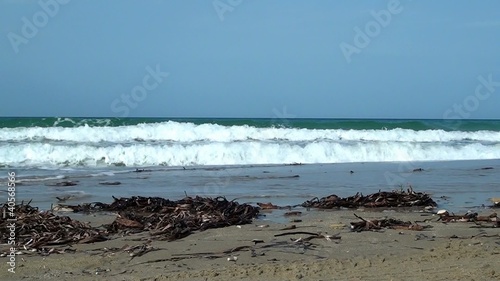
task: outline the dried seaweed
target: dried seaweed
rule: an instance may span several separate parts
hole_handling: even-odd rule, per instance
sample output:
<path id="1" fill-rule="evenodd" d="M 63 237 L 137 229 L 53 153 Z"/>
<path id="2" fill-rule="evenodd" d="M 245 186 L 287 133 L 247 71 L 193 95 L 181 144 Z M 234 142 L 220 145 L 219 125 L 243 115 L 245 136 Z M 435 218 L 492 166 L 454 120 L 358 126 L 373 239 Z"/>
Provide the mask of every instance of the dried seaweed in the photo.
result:
<path id="1" fill-rule="evenodd" d="M 169 240 L 181 239 L 194 231 L 202 231 L 211 228 L 216 228 L 239 224 L 246 224 L 251 223 L 253 218 L 257 216 L 259 212 L 259 208 L 246 204 L 240 204 L 233 201 L 229 201 L 223 197 L 212 198 L 208 197 L 187 197 L 177 201 L 173 201 L 158 197 L 145 197 L 135 196 L 128 198 L 114 198 L 114 203 L 108 204 L 99 202 L 95 203 L 72 206 L 68 205 L 63 205 L 60 207 L 71 209 L 75 212 L 90 212 L 101 211 L 118 212 L 118 218 L 112 223 L 104 227 L 111 233 L 116 233 L 122 231 L 134 232 L 149 231 L 152 236 L 160 236 L 156 239 Z"/>
<path id="2" fill-rule="evenodd" d="M 8 226 L 13 224 L 15 232 L 15 246 L 20 247 L 38 249 L 46 246 L 61 245 L 80 243 L 88 243 L 107 240 L 107 233 L 105 230 L 92 227 L 88 224 L 72 219 L 67 216 L 59 216 L 49 211 L 40 212 L 37 208 L 22 203 L 14 206 L 15 221 L 4 216 L 0 217 L 0 239 L 2 243 L 7 243 L 12 235 Z M 1 209 L 2 214 L 8 212 L 9 206 L 5 203 Z"/>
<path id="3" fill-rule="evenodd" d="M 197 197 L 193 198 L 189 197 L 176 201 L 155 197 L 114 198 L 114 202 L 110 204 L 97 202 L 79 205 L 58 205 L 58 209 L 71 210 L 75 212 L 98 212 L 102 211 L 117 212 L 118 216 L 113 223 L 97 228 L 93 227 L 86 223 L 74 220 L 67 216 L 60 216 L 50 211 L 41 212 L 28 204 L 15 205 L 15 226 L 16 246 L 25 248 L 40 249 L 47 246 L 60 245 L 70 245 L 76 243 L 89 243 L 107 240 L 114 234 L 119 233 L 125 234 L 148 231 L 154 240 L 171 240 L 180 239 L 189 235 L 194 231 L 202 231 L 208 229 L 250 223 L 259 214 L 259 208 L 227 200 L 223 197 L 211 198 Z M 7 243 L 11 234 L 8 229 L 7 225 L 13 223 L 4 216 L 0 218 L 0 238 L 2 243 Z M 1 210 L 3 214 L 8 212 L 8 205 L 4 204 Z"/>
<path id="4" fill-rule="evenodd" d="M 402 190 L 389 192 L 381 191 L 365 196 L 360 193 L 356 193 L 356 195 L 344 198 L 338 196 L 334 194 L 320 199 L 316 197 L 309 201 L 303 202 L 302 207 L 313 208 L 327 209 L 340 208 L 353 208 L 366 207 L 370 208 L 381 207 L 402 207 L 425 206 L 430 206 L 434 207 L 437 206 L 436 202 L 427 194 L 419 192 L 415 192 L 411 187 L 406 191 Z"/>
<path id="5" fill-rule="evenodd" d="M 413 223 L 409 221 L 404 221 L 396 219 L 391 218 L 387 219 L 379 219 L 367 220 L 355 214 L 353 215 L 362 221 L 355 222 L 351 222 L 351 230 L 357 232 L 365 231 L 370 230 L 380 230 L 384 228 L 395 229 L 399 229 L 419 231 L 433 227 L 428 225 L 420 225 L 416 223 Z"/>
<path id="6" fill-rule="evenodd" d="M 447 211 L 444 210 L 438 213 L 439 217 L 440 216 L 438 220 L 440 220 L 445 223 L 454 222 L 493 222 L 496 226 L 500 220 L 497 214 L 498 213 L 493 213 L 488 216 L 479 216 L 478 213 L 472 212 L 467 212 L 467 213 L 463 215 L 459 215 L 451 214 Z"/>

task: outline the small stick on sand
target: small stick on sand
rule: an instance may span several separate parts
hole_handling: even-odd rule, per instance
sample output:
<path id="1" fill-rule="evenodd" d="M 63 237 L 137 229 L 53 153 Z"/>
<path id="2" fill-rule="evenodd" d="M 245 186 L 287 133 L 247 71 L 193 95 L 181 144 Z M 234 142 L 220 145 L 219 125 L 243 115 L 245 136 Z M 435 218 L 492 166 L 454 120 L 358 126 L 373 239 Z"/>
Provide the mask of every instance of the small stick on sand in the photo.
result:
<path id="1" fill-rule="evenodd" d="M 292 235 L 301 234 L 317 236 L 321 234 L 317 233 L 307 232 L 302 231 L 298 231 L 296 232 L 290 232 L 277 234 L 273 235 L 276 237 L 288 235 Z"/>

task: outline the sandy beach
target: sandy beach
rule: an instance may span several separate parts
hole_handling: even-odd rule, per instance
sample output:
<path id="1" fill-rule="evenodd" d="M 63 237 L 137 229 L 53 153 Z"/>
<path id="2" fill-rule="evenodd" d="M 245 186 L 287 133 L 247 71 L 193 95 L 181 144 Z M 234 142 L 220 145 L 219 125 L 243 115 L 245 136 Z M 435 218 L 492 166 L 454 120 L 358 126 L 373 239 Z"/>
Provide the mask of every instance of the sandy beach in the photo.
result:
<path id="1" fill-rule="evenodd" d="M 0 200 L 0 280 L 222 281 L 253 280 L 493 280 L 500 281 L 500 51 L 500 1 L 488 1 L 285 1 L 214 0 L 210 1 L 140 1 L 0 0 L 0 25 L 4 38 L 0 44 Z"/>
<path id="2" fill-rule="evenodd" d="M 500 276 L 500 228 L 479 228 L 473 223 L 454 222 L 445 224 L 439 221 L 437 216 L 430 213 L 356 210 L 326 211 L 309 210 L 297 217 L 287 218 L 301 221 L 279 224 L 268 221 L 264 218 L 256 219 L 253 224 L 234 226 L 197 232 L 185 238 L 171 242 L 163 241 L 148 241 L 148 233 L 133 234 L 102 242 L 87 244 L 79 244 L 59 249 L 68 249 L 62 254 L 53 253 L 45 257 L 35 254 L 17 255 L 16 274 L 8 273 L 6 263 L 2 261 L 1 280 L 46 280 L 50 279 L 65 280 L 423 280 L 498 280 Z M 416 221 L 432 227 L 422 231 L 387 229 L 376 231 L 352 232 L 349 227 L 350 222 L 359 221 L 354 213 L 366 219 L 394 218 L 406 221 Z M 90 222 L 95 226 L 114 221 L 114 215 L 77 216 L 79 220 Z M 306 241 L 310 234 L 276 235 L 290 232 L 309 232 L 340 236 L 342 239 L 313 239 Z M 133 257 L 134 249 L 145 245 L 151 246 L 153 250 L 143 255 Z M 489 216 L 495 209 L 484 209 L 482 213 Z M 282 230 L 293 225 L 294 229 Z M 492 226 L 490 222 L 483 226 Z"/>

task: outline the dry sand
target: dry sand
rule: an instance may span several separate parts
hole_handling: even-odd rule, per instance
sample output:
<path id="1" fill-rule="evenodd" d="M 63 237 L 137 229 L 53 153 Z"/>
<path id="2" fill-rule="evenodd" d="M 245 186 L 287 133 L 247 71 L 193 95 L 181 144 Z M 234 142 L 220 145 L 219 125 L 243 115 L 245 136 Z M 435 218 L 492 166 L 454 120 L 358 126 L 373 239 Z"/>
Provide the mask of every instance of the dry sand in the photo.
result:
<path id="1" fill-rule="evenodd" d="M 395 230 L 389 229 L 378 232 L 369 231 L 357 233 L 349 231 L 349 222 L 357 220 L 351 211 L 308 211 L 303 213 L 298 223 L 280 224 L 257 220 L 251 225 L 235 226 L 198 232 L 178 241 L 154 241 L 150 243 L 156 250 L 134 258 L 119 248 L 144 244 L 148 234 L 131 235 L 103 242 L 85 245 L 73 245 L 74 253 L 55 254 L 45 257 L 34 255 L 18 255 L 16 274 L 8 273 L 5 261 L 0 268 L 0 280 L 195 280 L 500 280 L 500 228 L 472 228 L 473 223 L 452 223 L 446 224 L 436 221 L 437 217 L 421 213 L 367 212 L 356 210 L 357 214 L 367 219 L 387 217 L 414 221 L 433 220 L 423 223 L 434 227 L 424 231 Z M 341 240 L 312 239 L 309 246 L 291 241 L 309 236 L 301 234 L 273 237 L 276 233 L 303 231 L 333 234 L 340 233 Z M 236 247 L 253 245 L 251 239 L 262 239 L 264 243 L 255 244 L 253 251 L 246 249 L 230 254 L 222 254 L 222 252 Z M 113 217 L 93 216 L 78 218 L 96 225 L 111 221 Z M 293 224 L 298 227 L 293 230 L 279 230 Z M 237 261 L 228 261 L 227 257 L 237 256 Z M 198 255 L 181 255 L 194 253 L 202 253 Z M 490 210 L 485 210 L 484 214 L 491 214 Z M 260 228 L 256 225 L 270 225 Z"/>

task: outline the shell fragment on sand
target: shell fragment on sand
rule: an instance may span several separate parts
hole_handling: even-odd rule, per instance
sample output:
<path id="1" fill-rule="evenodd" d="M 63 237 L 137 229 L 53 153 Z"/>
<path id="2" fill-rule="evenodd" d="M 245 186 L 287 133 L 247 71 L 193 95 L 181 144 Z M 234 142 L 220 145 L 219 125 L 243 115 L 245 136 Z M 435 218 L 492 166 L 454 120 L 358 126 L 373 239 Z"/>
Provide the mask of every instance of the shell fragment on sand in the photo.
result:
<path id="1" fill-rule="evenodd" d="M 51 210 L 55 212 L 73 212 L 75 211 L 71 208 L 67 207 L 57 204 L 56 204 L 52 206 Z"/>
<path id="2" fill-rule="evenodd" d="M 438 210 L 436 214 L 442 216 L 440 215 L 444 215 L 448 214 L 448 211 L 443 209 L 442 210 Z"/>
<path id="3" fill-rule="evenodd" d="M 336 224 L 332 224 L 329 226 L 333 229 L 343 229 L 347 226 L 345 224 L 341 223 L 334 223 Z"/>

